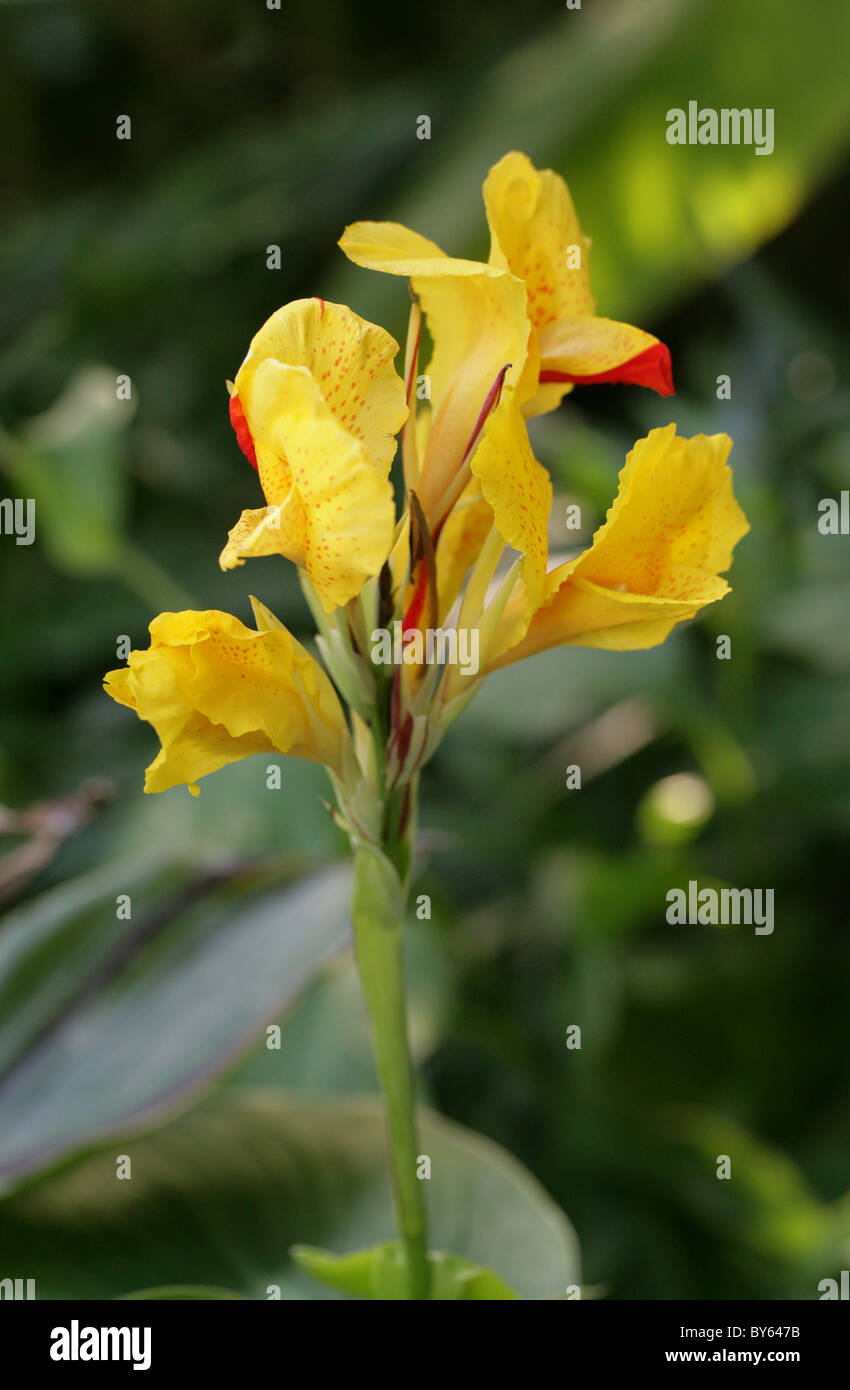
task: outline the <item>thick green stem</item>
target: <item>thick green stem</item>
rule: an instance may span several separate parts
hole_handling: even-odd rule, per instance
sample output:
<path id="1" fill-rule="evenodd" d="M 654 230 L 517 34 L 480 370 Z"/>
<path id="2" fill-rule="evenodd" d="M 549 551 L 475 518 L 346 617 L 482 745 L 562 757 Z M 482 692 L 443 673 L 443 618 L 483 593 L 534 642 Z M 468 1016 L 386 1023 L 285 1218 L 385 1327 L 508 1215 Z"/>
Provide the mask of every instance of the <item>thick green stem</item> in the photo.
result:
<path id="1" fill-rule="evenodd" d="M 378 1076 L 386 1100 L 390 1162 L 396 1218 L 406 1253 L 411 1300 L 429 1298 L 426 1212 L 422 1184 L 416 1175 L 418 1152 L 415 1121 L 414 1077 L 407 1035 L 403 954 L 403 924 L 406 890 L 393 864 L 379 851 L 360 847 L 355 854 L 355 882 L 353 912 L 356 956 L 370 1018 Z"/>

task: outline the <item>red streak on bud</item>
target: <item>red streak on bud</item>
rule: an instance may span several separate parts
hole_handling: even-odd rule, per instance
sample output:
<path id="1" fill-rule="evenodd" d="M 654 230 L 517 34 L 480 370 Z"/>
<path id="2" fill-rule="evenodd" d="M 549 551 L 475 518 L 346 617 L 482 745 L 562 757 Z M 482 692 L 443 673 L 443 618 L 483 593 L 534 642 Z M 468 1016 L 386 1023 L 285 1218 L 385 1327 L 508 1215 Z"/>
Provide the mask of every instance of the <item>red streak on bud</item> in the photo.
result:
<path id="1" fill-rule="evenodd" d="M 409 782 L 405 788 L 399 825 L 399 835 L 403 836 L 407 828 L 409 818 L 411 799 L 411 786 Z"/>
<path id="2" fill-rule="evenodd" d="M 476 443 L 479 435 L 489 415 L 499 403 L 505 376 L 512 364 L 508 363 L 498 373 L 490 389 L 482 407 L 463 456 L 462 463 L 466 460 Z"/>
<path id="3" fill-rule="evenodd" d="M 399 768 L 403 768 L 409 751 L 413 728 L 413 715 L 408 713 L 397 734 L 395 751 Z"/>
<path id="4" fill-rule="evenodd" d="M 239 446 L 254 469 L 258 468 L 255 448 L 239 397 L 235 391 L 230 397 L 229 406 L 230 420 L 236 434 Z"/>
<path id="5" fill-rule="evenodd" d="M 319 303 L 320 307 L 320 317 L 323 317 L 325 306 L 325 301 L 321 298 L 315 295 L 314 298 Z"/>
<path id="6" fill-rule="evenodd" d="M 419 571 L 413 596 L 402 621 L 402 633 L 403 637 L 410 631 L 417 629 L 421 618 L 427 592 L 428 580 L 428 567 L 424 562 L 420 562 Z"/>
<path id="7" fill-rule="evenodd" d="M 395 734 L 399 727 L 401 715 L 401 668 L 399 665 L 395 671 L 391 691 L 391 698 L 390 721 L 392 733 Z"/>
<path id="8" fill-rule="evenodd" d="M 669 349 L 660 341 L 620 365 L 604 372 L 582 376 L 551 370 L 540 371 L 539 383 L 566 382 L 581 384 L 624 383 L 649 387 L 662 396 L 669 396 L 675 393 Z"/>

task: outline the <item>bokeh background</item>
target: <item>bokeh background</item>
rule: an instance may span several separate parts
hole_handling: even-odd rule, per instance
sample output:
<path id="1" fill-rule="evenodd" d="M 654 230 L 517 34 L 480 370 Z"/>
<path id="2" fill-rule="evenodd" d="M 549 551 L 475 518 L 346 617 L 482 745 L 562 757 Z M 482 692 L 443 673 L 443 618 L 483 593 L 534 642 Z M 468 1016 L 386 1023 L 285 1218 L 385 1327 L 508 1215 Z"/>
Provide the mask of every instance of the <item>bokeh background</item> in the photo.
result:
<path id="1" fill-rule="evenodd" d="M 535 1178 L 569 1217 L 582 1245 L 584 1293 L 613 1298 L 818 1298 L 818 1281 L 847 1267 L 850 1223 L 847 850 L 850 817 L 850 538 L 818 533 L 818 502 L 850 487 L 847 369 L 850 13 L 844 1 L 586 0 L 579 12 L 552 1 L 434 0 L 426 6 L 166 0 L 80 4 L 6 2 L 0 12 L 3 201 L 0 390 L 2 496 L 36 498 L 36 544 L 0 537 L 3 607 L 0 736 L 0 892 L 0 1275 L 36 1276 L 40 1296 L 108 1296 L 167 1283 L 224 1286 L 260 1297 L 275 1278 L 287 1297 L 319 1297 L 281 1264 L 289 1240 L 390 1236 L 378 1197 L 381 1152 L 351 1093 L 374 1090 L 365 1021 L 345 954 L 344 845 L 325 812 L 322 770 L 285 759 L 282 791 L 269 791 L 258 758 L 206 779 L 200 797 L 140 793 L 154 735 L 100 691 L 121 633 L 143 647 L 148 620 L 163 607 L 222 607 L 249 621 L 253 591 L 299 634 L 310 628 L 291 568 L 270 559 L 223 576 L 216 561 L 228 527 L 260 494 L 228 426 L 225 388 L 258 325 L 287 299 L 320 293 L 404 334 L 405 285 L 349 266 L 335 244 L 347 221 L 375 216 L 408 222 L 456 255 L 487 255 L 480 184 L 491 163 L 513 147 L 566 176 L 593 246 L 591 267 L 600 313 L 638 323 L 670 344 L 679 393 L 670 401 L 627 386 L 578 389 L 533 435 L 557 488 L 552 542 L 562 546 L 565 503 L 581 502 L 587 540 L 603 518 L 629 445 L 654 425 L 732 434 L 736 489 L 753 527 L 734 559 L 732 597 L 650 653 L 556 652 L 494 677 L 446 741 L 423 783 L 421 892 L 434 910 L 410 929 L 412 1024 L 425 1097 L 437 1111 L 501 1144 L 525 1165 L 523 1201 L 546 1208 Z M 775 889 L 775 932 L 667 925 L 665 893 L 692 880 Z M 666 111 L 693 98 L 703 106 L 775 108 L 776 152 L 666 145 Z M 501 1233 L 495 1268 L 540 1255 L 529 1215 Z M 515 1198 L 490 1187 L 493 1231 Z M 133 1158 L 133 1181 L 116 1181 L 116 1154 Z M 272 1019 L 283 1025 L 280 1051 L 263 1045 Z M 566 790 L 565 769 L 582 765 L 582 790 Z M 116 400 L 117 375 L 131 377 L 132 400 Z M 715 659 L 719 633 L 731 637 L 732 660 Z M 132 117 L 132 140 L 115 139 L 121 114 Z M 718 375 L 731 376 L 731 400 L 716 399 Z M 431 117 L 431 140 L 415 138 L 419 115 Z M 281 269 L 267 269 L 267 246 L 281 246 Z M 733 1178 L 714 1176 L 725 1153 Z"/>

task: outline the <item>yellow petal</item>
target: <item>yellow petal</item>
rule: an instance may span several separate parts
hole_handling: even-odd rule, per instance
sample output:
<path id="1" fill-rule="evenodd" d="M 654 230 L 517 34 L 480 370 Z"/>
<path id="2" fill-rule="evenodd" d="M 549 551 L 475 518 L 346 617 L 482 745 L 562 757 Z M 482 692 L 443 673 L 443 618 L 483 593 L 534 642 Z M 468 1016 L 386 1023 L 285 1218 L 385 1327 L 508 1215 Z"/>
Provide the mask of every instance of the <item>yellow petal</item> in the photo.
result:
<path id="1" fill-rule="evenodd" d="M 730 567 L 734 545 L 750 528 L 732 492 L 732 474 L 726 461 L 732 444 L 727 435 L 680 438 L 672 425 L 654 431 L 634 446 L 621 473 L 619 494 L 588 551 L 547 575 L 542 608 L 535 615 L 522 642 L 507 651 L 503 641 L 492 666 L 504 665 L 553 645 L 576 644 L 621 650 L 651 646 L 663 641 L 677 623 L 694 616 L 704 606 L 723 597 L 730 587 L 719 575 Z"/>
<path id="2" fill-rule="evenodd" d="M 267 360 L 308 369 L 336 420 L 363 445 L 367 459 L 386 476 L 397 448 L 395 438 L 407 415 L 404 386 L 392 363 L 399 350 L 396 341 L 382 328 L 363 319 L 346 306 L 314 298 L 294 301 L 275 312 L 252 340 L 247 356 L 234 382 L 247 423 L 256 444 L 260 435 L 267 434 L 274 425 L 276 404 L 273 396 L 255 391 L 256 370 Z"/>
<path id="3" fill-rule="evenodd" d="M 536 396 L 523 405 L 526 416 L 532 416 L 556 407 L 563 395 L 576 384 L 619 382 L 647 386 L 665 397 L 674 393 L 670 352 L 656 337 L 630 325 L 599 317 L 574 317 L 545 326 L 539 333 L 540 369 L 539 388 Z"/>
<path id="4" fill-rule="evenodd" d="M 383 466 L 375 467 L 361 441 L 338 421 L 307 368 L 287 366 L 268 358 L 254 370 L 251 398 L 255 409 L 257 454 L 261 481 L 275 499 L 288 484 L 287 495 L 265 514 L 243 514 L 219 560 L 225 569 L 239 563 L 244 556 L 275 553 L 275 549 L 305 567 L 326 612 L 356 596 L 366 580 L 379 572 L 389 551 L 395 524 L 394 495 Z"/>
<path id="5" fill-rule="evenodd" d="M 436 553 L 439 599 L 439 620 L 443 622 L 459 594 L 467 574 L 474 563 L 493 525 L 493 512 L 491 506 L 483 496 L 479 479 L 473 476 L 453 508 L 440 532 Z"/>
<path id="6" fill-rule="evenodd" d="M 590 287 L 588 261 L 589 239 L 583 235 L 569 191 L 563 179 L 551 170 L 538 171 L 524 153 L 512 152 L 505 155 L 490 171 L 482 188 L 491 236 L 490 263 L 506 268 L 526 283 L 529 319 L 537 330 L 566 317 L 593 315 L 595 304 Z M 577 247 L 579 266 L 568 268 L 567 249 Z"/>
<path id="7" fill-rule="evenodd" d="M 676 624 L 694 617 L 705 604 L 721 599 L 730 588 L 722 579 L 714 578 L 703 582 L 701 597 L 688 602 L 653 596 L 644 596 L 612 591 L 579 578 L 564 579 L 551 604 L 534 615 L 524 640 L 491 664 L 494 668 L 557 645 L 578 645 L 614 650 L 627 650 L 650 647 L 663 642 Z"/>
<path id="8" fill-rule="evenodd" d="M 590 550 L 581 560 L 582 577 L 604 584 L 626 582 L 630 591 L 688 600 L 699 595 L 700 576 L 726 571 L 731 564 L 734 546 L 750 527 L 732 492 L 732 471 L 726 463 L 733 444 L 728 435 L 680 437 L 674 424 L 655 430 L 635 444 L 620 475 L 619 494 Z"/>
<path id="9" fill-rule="evenodd" d="M 399 347 L 389 334 L 340 305 L 313 299 L 296 301 L 277 311 L 256 335 L 237 375 L 230 408 L 243 448 L 255 464 L 269 509 L 246 511 L 231 532 L 219 562 L 229 569 L 250 557 L 280 553 L 306 569 L 327 612 L 349 600 L 384 563 L 394 525 L 394 503 L 388 476 L 396 445 L 395 436 L 407 417 L 404 384 L 392 365 Z"/>
<path id="10" fill-rule="evenodd" d="M 264 632 L 272 630 L 285 631 L 285 626 L 268 607 L 251 594 L 250 599 L 256 627 L 258 632 Z"/>
<path id="11" fill-rule="evenodd" d="M 525 306 L 525 287 L 506 268 L 448 257 L 431 241 L 395 223 L 357 223 L 347 229 L 340 241 L 341 248 L 358 266 L 410 277 L 425 314 L 433 343 L 433 354 L 426 370 L 433 414 L 427 449 L 421 471 L 419 494 L 425 515 L 429 515 L 458 471 L 489 390 L 506 364 L 513 364 L 505 382 L 510 386 L 524 381 L 530 327 Z"/>
<path id="12" fill-rule="evenodd" d="M 591 291 L 588 256 L 591 241 L 582 233 L 572 199 L 562 178 L 551 170 L 538 171 L 524 154 L 512 151 L 491 169 L 483 188 L 491 239 L 490 263 L 508 269 L 526 283 L 528 312 L 532 328 L 530 352 L 539 351 L 540 382 L 520 393 L 526 418 L 555 408 L 576 382 L 622 381 L 651 387 L 664 396 L 673 393 L 669 350 L 655 338 L 632 326 L 594 317 L 595 302 Z"/>
<path id="13" fill-rule="evenodd" d="M 264 734 L 253 733 L 233 738 L 223 726 L 213 724 L 197 711 L 189 713 L 179 735 L 163 748 L 146 771 L 144 791 L 150 794 L 161 792 L 184 783 L 193 795 L 199 794 L 198 780 L 228 764 L 261 753 L 270 754 L 275 752 L 274 746 Z"/>
<path id="14" fill-rule="evenodd" d="M 129 682 L 130 673 L 129 668 L 119 668 L 108 673 L 104 678 L 104 687 L 109 695 L 118 703 L 133 709 L 136 709 L 136 700 Z"/>
<path id="15" fill-rule="evenodd" d="M 131 652 L 128 667 L 108 673 L 104 681 L 104 689 L 115 699 L 134 708 L 141 719 L 151 723 L 162 745 L 160 753 L 146 771 L 145 792 L 158 792 L 184 783 L 197 794 L 197 779 L 231 762 L 260 751 L 272 752 L 274 747 L 266 737 L 254 735 L 243 742 L 236 739 L 222 726 L 212 724 L 206 716 L 192 706 L 186 691 L 194 673 L 189 651 L 156 649 L 152 643 L 151 649 Z"/>
<path id="16" fill-rule="evenodd" d="M 148 770 L 145 790 L 153 792 L 186 782 L 193 790 L 197 779 L 228 763 L 258 752 L 276 752 L 322 762 L 341 774 L 347 730 L 339 701 L 325 672 L 284 627 L 255 632 L 230 615 L 212 610 L 162 614 L 150 625 L 151 647 L 131 653 L 127 668 L 108 673 L 104 683 L 107 692 L 154 726 L 163 748 Z"/>
<path id="17" fill-rule="evenodd" d="M 491 508 L 497 530 L 508 545 L 523 555 L 522 576 L 531 612 L 540 604 L 548 552 L 548 523 L 552 502 L 552 488 L 549 475 L 533 455 L 527 429 L 515 391 L 508 390 L 488 421 L 481 441 L 472 459 L 472 471 L 480 482 L 483 495 Z"/>
<path id="18" fill-rule="evenodd" d="M 220 568 L 227 570 L 243 564 L 245 559 L 273 555 L 284 555 L 298 565 L 304 565 L 306 533 L 303 508 L 297 495 L 293 492 L 290 506 L 281 505 L 243 511 L 238 522 L 228 533 L 228 541 L 219 558 Z"/>
<path id="19" fill-rule="evenodd" d="M 347 226 L 338 244 L 343 251 L 356 265 L 381 272 L 406 276 L 440 274 L 439 264 L 450 259 L 437 244 L 401 224 L 385 221 L 378 222 L 362 221 Z M 479 262 L 459 260 L 452 261 L 454 275 L 479 275 L 483 267 Z"/>

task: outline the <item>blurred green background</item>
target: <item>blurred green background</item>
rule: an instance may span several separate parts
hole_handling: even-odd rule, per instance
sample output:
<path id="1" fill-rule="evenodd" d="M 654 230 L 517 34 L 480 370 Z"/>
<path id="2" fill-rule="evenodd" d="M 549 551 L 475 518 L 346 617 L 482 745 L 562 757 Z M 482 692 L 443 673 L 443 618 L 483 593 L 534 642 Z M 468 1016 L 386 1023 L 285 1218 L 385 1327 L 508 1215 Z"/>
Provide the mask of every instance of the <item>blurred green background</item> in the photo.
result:
<path id="1" fill-rule="evenodd" d="M 581 502 L 587 542 L 613 496 L 625 453 L 637 436 L 674 418 L 682 433 L 729 431 L 738 495 L 753 527 L 734 559 L 732 597 L 650 653 L 555 652 L 494 677 L 447 739 L 424 782 L 420 892 L 431 895 L 432 919 L 410 924 L 412 1025 L 426 1099 L 436 1110 L 502 1145 L 528 1169 L 485 1185 L 480 1222 L 496 1233 L 486 1258 L 532 1297 L 556 1297 L 562 1277 L 608 1298 L 810 1298 L 850 1260 L 847 845 L 850 821 L 850 538 L 818 533 L 818 502 L 850 487 L 846 234 L 850 172 L 850 9 L 840 0 L 805 8 L 791 0 L 586 0 L 580 12 L 551 1 L 359 5 L 316 2 L 27 3 L 0 8 L 3 201 L 0 393 L 2 495 L 36 498 L 36 544 L 0 537 L 3 602 L 0 737 L 3 920 L 0 935 L 0 1276 L 37 1277 L 39 1296 L 112 1296 L 159 1283 L 219 1284 L 255 1296 L 322 1297 L 281 1264 L 288 1241 L 321 1237 L 336 1249 L 389 1235 L 375 1107 L 345 1096 L 374 1089 L 363 1013 L 345 954 L 344 846 L 325 813 L 322 770 L 285 760 L 282 791 L 267 791 L 261 758 L 204 780 L 200 794 L 141 795 L 154 735 L 100 691 L 122 633 L 139 647 L 160 608 L 221 607 L 248 621 L 253 591 L 300 635 L 310 630 L 291 567 L 270 559 L 222 575 L 216 561 L 229 526 L 260 494 L 228 426 L 225 389 L 261 321 L 288 299 L 320 293 L 404 334 L 404 284 L 355 269 L 335 247 L 345 223 L 367 216 L 406 221 L 456 255 L 487 254 L 480 184 L 491 163 L 513 147 L 566 176 L 588 235 L 599 312 L 638 323 L 670 344 L 679 393 L 671 401 L 624 386 L 580 389 L 534 427 L 535 448 L 556 482 L 552 544 L 565 546 L 564 504 Z M 775 932 L 667 925 L 665 893 L 692 880 L 775 889 Z M 667 145 L 666 111 L 693 99 L 708 107 L 774 107 L 776 152 Z M 465 1240 L 458 1208 L 482 1191 L 445 1135 L 429 1190 L 445 1242 Z M 554 1244 L 538 1179 L 571 1220 L 583 1250 L 579 1277 L 564 1227 Z M 133 1182 L 114 1179 L 120 1153 L 134 1158 Z M 266 1024 L 281 1020 L 282 1049 L 264 1046 Z M 116 401 L 117 375 L 131 377 L 132 400 Z M 581 791 L 564 786 L 571 763 L 583 766 Z M 116 117 L 131 116 L 132 140 L 116 140 Z M 719 633 L 731 636 L 731 661 L 714 657 Z M 119 894 L 131 895 L 132 919 L 115 919 Z M 731 1156 L 731 1180 L 714 1176 L 719 1154 Z M 716 399 L 718 375 L 731 376 L 731 400 Z M 415 138 L 419 115 L 431 117 L 431 141 Z M 281 269 L 266 268 L 267 246 L 281 246 Z"/>

